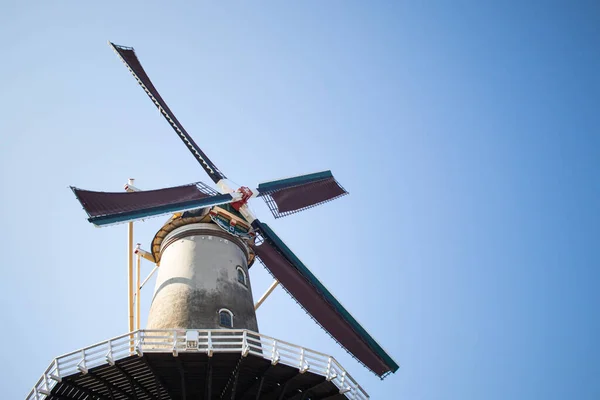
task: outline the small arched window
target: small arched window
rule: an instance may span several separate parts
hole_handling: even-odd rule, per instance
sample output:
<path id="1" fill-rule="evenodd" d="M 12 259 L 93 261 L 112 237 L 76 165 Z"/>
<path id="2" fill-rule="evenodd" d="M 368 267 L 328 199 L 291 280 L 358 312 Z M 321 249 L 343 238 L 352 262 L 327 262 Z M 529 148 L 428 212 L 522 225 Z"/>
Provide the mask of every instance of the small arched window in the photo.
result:
<path id="1" fill-rule="evenodd" d="M 237 270 L 237 278 L 238 282 L 246 286 L 247 285 L 246 274 L 242 267 L 238 265 L 236 268 Z"/>
<path id="2" fill-rule="evenodd" d="M 219 324 L 222 326 L 229 328 L 233 328 L 233 314 L 230 310 L 226 309 L 222 309 L 220 310 L 219 311 Z"/>

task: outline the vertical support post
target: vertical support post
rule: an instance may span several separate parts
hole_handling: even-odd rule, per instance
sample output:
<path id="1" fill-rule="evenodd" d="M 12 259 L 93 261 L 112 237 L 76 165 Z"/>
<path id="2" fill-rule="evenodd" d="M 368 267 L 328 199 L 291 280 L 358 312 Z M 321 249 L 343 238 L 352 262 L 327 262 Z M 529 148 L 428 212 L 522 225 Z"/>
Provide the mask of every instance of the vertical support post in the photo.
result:
<path id="1" fill-rule="evenodd" d="M 139 254 L 137 254 L 136 257 L 137 258 L 136 262 L 137 266 L 136 265 L 137 273 L 136 271 L 137 276 L 136 281 L 136 330 L 140 330 L 140 309 L 141 299 L 140 295 L 141 275 L 141 258 Z"/>
<path id="2" fill-rule="evenodd" d="M 127 252 L 128 274 L 128 326 L 129 332 L 134 331 L 134 322 L 133 291 L 133 222 L 128 222 L 128 243 Z"/>
<path id="3" fill-rule="evenodd" d="M 133 222 L 128 222 L 128 240 L 127 253 L 128 275 L 128 327 L 130 333 L 134 330 L 134 321 L 133 292 Z M 130 193 L 129 186 L 133 186 L 134 178 L 128 179 L 128 183 L 125 188 Z M 134 350 L 133 341 L 133 335 L 130 335 L 130 353 L 132 354 Z"/>

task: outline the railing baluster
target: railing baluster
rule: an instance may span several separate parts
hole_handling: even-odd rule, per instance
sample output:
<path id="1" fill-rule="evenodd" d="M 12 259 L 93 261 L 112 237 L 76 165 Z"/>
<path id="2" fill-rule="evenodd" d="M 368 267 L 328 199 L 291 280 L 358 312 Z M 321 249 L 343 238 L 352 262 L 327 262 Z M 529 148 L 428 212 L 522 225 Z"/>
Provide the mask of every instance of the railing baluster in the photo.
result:
<path id="1" fill-rule="evenodd" d="M 345 369 L 342 373 L 340 384 L 340 393 L 344 393 L 347 392 L 347 388 L 344 387 L 344 385 L 346 377 L 346 372 Z"/>
<path id="2" fill-rule="evenodd" d="M 247 340 L 247 330 L 244 330 L 242 336 L 242 357 L 246 357 L 248 354 L 250 349 Z"/>
<path id="3" fill-rule="evenodd" d="M 86 366 L 85 351 L 83 348 L 81 351 L 82 360 L 77 364 L 77 369 L 83 373 L 83 374 L 87 374 L 88 371 Z"/>
<path id="4" fill-rule="evenodd" d="M 329 381 L 330 381 L 336 378 L 337 377 L 337 373 L 334 371 L 332 374 L 332 358 L 331 355 L 328 359 L 328 362 L 326 374 L 326 380 Z"/>
<path id="5" fill-rule="evenodd" d="M 299 373 L 301 374 L 305 373 L 310 367 L 308 363 L 306 362 L 305 357 L 305 350 L 306 349 L 302 348 L 300 350 L 300 354 Z"/>
<path id="6" fill-rule="evenodd" d="M 277 340 L 275 340 L 274 339 L 273 344 L 274 342 L 272 352 L 271 363 L 273 366 L 277 365 L 280 359 L 280 357 L 279 353 L 277 349 Z"/>
<path id="7" fill-rule="evenodd" d="M 114 362 L 112 345 L 112 341 L 110 339 L 108 342 L 108 351 L 105 357 L 109 365 L 113 366 L 115 362 Z"/>
<path id="8" fill-rule="evenodd" d="M 178 355 L 177 343 L 178 335 L 177 330 L 174 330 L 173 333 L 173 342 L 172 353 L 174 357 L 177 357 Z"/>
<path id="9" fill-rule="evenodd" d="M 57 358 L 55 358 L 53 362 L 55 365 L 55 374 L 50 374 L 51 379 L 52 379 L 58 382 L 61 382 L 62 380 L 60 373 L 59 366 L 59 362 Z"/>
<path id="10" fill-rule="evenodd" d="M 208 344 L 207 351 L 208 357 L 212 357 L 213 355 L 213 349 L 212 336 L 212 332 L 210 331 L 208 331 Z"/>
<path id="11" fill-rule="evenodd" d="M 47 373 L 44 373 L 43 378 L 43 388 L 39 390 L 40 392 L 41 393 L 47 396 L 50 395 L 50 389 L 48 381 L 48 377 Z"/>
<path id="12" fill-rule="evenodd" d="M 140 330 L 139 329 L 136 333 L 136 338 L 137 336 L 135 347 L 135 351 L 139 358 L 143 356 L 143 351 L 141 343 L 142 343 L 142 331 Z"/>

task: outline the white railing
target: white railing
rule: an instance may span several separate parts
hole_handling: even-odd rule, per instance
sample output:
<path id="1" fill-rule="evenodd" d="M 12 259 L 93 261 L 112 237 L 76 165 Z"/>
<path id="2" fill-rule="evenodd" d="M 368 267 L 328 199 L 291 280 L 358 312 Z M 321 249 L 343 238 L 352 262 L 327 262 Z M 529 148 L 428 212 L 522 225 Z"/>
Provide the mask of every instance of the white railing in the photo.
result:
<path id="1" fill-rule="evenodd" d="M 370 398 L 359 384 L 351 377 L 333 357 L 258 333 L 246 330 L 220 329 L 222 330 L 139 330 L 113 338 L 55 358 L 27 396 L 27 400 L 44 400 L 50 393 L 53 387 L 64 377 L 79 373 L 87 374 L 88 369 L 107 364 L 113 365 L 115 361 L 135 354 L 141 357 L 145 353 L 172 353 L 174 357 L 183 352 L 192 353 L 203 352 L 211 356 L 215 353 L 239 353 L 244 357 L 250 354 L 269 360 L 274 366 L 278 363 L 297 368 L 300 373 L 310 372 L 323 376 L 338 387 L 340 391 L 350 399 L 364 400 Z"/>

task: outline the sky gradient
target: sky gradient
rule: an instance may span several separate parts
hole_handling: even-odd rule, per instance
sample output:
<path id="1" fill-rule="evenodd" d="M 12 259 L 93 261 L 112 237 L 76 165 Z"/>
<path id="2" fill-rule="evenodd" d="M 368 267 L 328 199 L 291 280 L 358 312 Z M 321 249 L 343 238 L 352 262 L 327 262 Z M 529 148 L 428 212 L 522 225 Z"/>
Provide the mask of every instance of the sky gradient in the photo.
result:
<path id="1" fill-rule="evenodd" d="M 600 7 L 598 2 L 450 2 L 360 2 L 356 1 L 231 3 L 201 2 L 15 2 L 3 2 L 0 17 L 3 56 L 0 65 L 0 208 L 3 278 L 0 282 L 4 349 L 0 371 L 4 398 L 24 398 L 54 357 L 126 332 L 126 227 L 94 229 L 68 187 L 72 185 L 93 190 L 119 191 L 130 176 L 140 188 L 148 189 L 209 180 L 106 42 L 134 47 L 148 74 L 177 117 L 212 160 L 237 184 L 252 186 L 262 181 L 330 169 L 351 195 L 314 209 L 274 221 L 265 205 L 255 200 L 252 207 L 400 364 L 399 372 L 381 381 L 341 350 L 279 287 L 257 313 L 261 333 L 334 355 L 374 399 L 600 399 L 599 195 L 600 123 Z M 146 249 L 164 217 L 136 224 L 135 240 Z M 270 284 L 270 277 L 257 262 L 250 274 L 256 300 Z M 143 290 L 142 326 L 148 312 L 151 289 Z M 153 267 L 145 262 L 144 275 Z"/>

